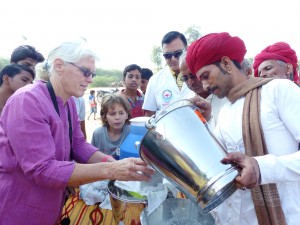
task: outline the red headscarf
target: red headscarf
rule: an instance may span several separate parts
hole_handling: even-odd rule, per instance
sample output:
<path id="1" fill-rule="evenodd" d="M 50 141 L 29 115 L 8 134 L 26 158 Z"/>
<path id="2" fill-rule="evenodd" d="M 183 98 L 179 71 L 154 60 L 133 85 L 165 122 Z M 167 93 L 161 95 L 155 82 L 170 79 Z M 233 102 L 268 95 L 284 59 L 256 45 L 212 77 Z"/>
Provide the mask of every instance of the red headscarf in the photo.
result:
<path id="1" fill-rule="evenodd" d="M 299 77 L 298 76 L 297 68 L 298 64 L 297 65 L 298 61 L 296 53 L 290 46 L 290 45 L 284 42 L 278 42 L 274 44 L 269 46 L 263 50 L 254 58 L 254 62 L 253 66 L 254 70 L 254 74 L 257 78 L 258 74 L 258 68 L 263 61 L 270 60 L 278 60 L 283 61 L 283 62 L 292 64 L 293 66 L 294 81 L 297 83 Z"/>
<path id="2" fill-rule="evenodd" d="M 231 59 L 241 63 L 246 53 L 246 48 L 244 42 L 238 37 L 233 37 L 225 32 L 220 33 L 212 33 L 204 36 L 191 44 L 187 51 L 186 61 L 190 71 L 194 74 L 199 71 L 202 67 L 213 63 L 219 61 L 223 56 L 227 56 Z"/>

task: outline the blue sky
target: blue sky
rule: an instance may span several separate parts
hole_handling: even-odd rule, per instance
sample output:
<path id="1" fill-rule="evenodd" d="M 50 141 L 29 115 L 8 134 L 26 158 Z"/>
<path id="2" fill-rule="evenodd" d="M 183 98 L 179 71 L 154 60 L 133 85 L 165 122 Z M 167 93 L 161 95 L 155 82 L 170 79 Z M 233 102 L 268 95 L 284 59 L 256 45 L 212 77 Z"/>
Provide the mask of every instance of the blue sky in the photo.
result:
<path id="1" fill-rule="evenodd" d="M 248 50 L 246 56 L 251 58 L 268 45 L 281 41 L 286 41 L 294 48 L 300 57 L 300 10 L 296 6 L 296 0 L 254 0 L 250 1 L 240 0 L 186 0 L 182 1 L 160 0 L 64 0 L 11 0 L 1 4 L 0 25 L 1 29 L 0 56 L 8 57 L 14 48 L 22 44 L 30 44 L 34 46 L 46 57 L 49 50 L 61 42 L 68 40 L 77 40 L 84 37 L 101 58 L 97 66 L 106 69 L 122 69 L 129 64 L 136 63 L 143 67 L 153 68 L 154 66 L 150 59 L 151 50 L 154 45 L 160 45 L 162 36 L 169 31 L 174 30 L 183 32 L 193 24 L 201 27 L 200 31 L 202 35 L 213 32 L 228 32 L 232 35 L 241 37 L 245 42 Z M 27 40 L 22 37 L 25 36 Z"/>

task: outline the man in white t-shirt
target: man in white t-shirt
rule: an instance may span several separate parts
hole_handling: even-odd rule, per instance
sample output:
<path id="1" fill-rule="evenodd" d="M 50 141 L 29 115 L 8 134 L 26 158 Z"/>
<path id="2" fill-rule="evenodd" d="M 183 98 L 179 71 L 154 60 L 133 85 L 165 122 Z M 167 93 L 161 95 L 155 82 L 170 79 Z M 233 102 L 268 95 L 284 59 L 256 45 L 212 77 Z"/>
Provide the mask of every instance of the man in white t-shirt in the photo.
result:
<path id="1" fill-rule="evenodd" d="M 177 31 L 168 32 L 163 38 L 162 43 L 163 55 L 166 61 L 167 66 L 151 77 L 148 84 L 143 106 L 143 108 L 145 111 L 145 116 L 151 116 L 160 111 L 165 107 L 178 100 L 188 98 L 195 96 L 195 94 L 188 88 L 186 84 L 182 82 L 181 76 L 179 68 L 179 57 L 187 47 L 187 43 L 186 39 L 184 35 Z"/>
<path id="2" fill-rule="evenodd" d="M 220 111 L 218 123 L 215 130 L 216 135 L 229 153 L 221 162 L 226 163 L 238 164 L 241 170 L 235 181 L 236 186 L 242 189 L 237 191 L 219 206 L 215 210 L 216 224 L 229 225 L 250 225 L 281 224 L 294 225 L 299 224 L 300 218 L 300 153 L 298 149 L 300 138 L 300 119 L 299 115 L 300 107 L 300 91 L 299 87 L 287 79 L 260 78 L 248 77 L 243 74 L 241 64 L 247 49 L 240 38 L 230 36 L 227 32 L 209 34 L 192 43 L 188 50 L 186 60 L 189 68 L 202 82 L 204 89 L 222 98 L 227 97 L 229 102 L 225 103 Z"/>

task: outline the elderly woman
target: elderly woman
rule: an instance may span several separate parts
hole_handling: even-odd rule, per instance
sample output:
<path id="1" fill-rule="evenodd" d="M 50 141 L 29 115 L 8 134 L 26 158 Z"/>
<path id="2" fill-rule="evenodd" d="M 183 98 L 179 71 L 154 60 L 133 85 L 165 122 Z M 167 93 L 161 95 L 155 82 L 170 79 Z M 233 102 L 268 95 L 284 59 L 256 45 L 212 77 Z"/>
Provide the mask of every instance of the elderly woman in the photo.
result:
<path id="1" fill-rule="evenodd" d="M 78 97 L 83 95 L 95 74 L 95 65 L 96 55 L 83 44 L 79 43 L 64 43 L 49 53 L 48 59 L 44 62 L 44 66 L 50 75 L 50 81 L 46 83 L 37 82 L 20 89 L 8 100 L 1 115 L 0 126 L 0 224 L 12 225 L 21 224 L 35 224 L 52 225 L 56 223 L 64 203 L 65 191 L 68 186 L 74 186 L 104 179 L 119 180 L 148 180 L 153 173 L 141 159 L 132 158 L 116 161 L 111 157 L 102 153 L 95 147 L 86 142 L 81 131 L 77 116 L 75 103 L 72 96 Z"/>

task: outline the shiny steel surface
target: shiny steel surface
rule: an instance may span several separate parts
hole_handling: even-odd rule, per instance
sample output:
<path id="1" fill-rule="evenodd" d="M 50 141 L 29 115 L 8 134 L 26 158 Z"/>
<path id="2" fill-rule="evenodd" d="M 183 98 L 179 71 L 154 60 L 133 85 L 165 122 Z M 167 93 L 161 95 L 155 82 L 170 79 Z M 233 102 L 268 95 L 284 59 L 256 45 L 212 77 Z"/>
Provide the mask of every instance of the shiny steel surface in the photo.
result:
<path id="1" fill-rule="evenodd" d="M 146 207 L 141 213 L 140 220 L 142 225 L 214 225 L 215 221 L 213 217 L 210 213 L 204 214 L 200 211 L 198 206 L 194 203 L 188 199 L 170 198 L 172 199 L 167 199 L 157 208 L 149 215 Z"/>
<path id="2" fill-rule="evenodd" d="M 141 142 L 139 151 L 141 158 L 149 164 L 187 196 L 188 198 L 197 203 L 202 207 L 204 212 L 208 212 L 220 204 L 233 193 L 236 189 L 232 182 L 238 173 L 234 166 L 221 164 L 220 160 L 224 158 L 227 153 L 208 129 L 207 125 L 203 123 L 199 117 L 199 110 L 187 100 L 182 100 L 173 104 L 168 107 L 160 114 L 148 121 L 151 126 Z"/>
<path id="3" fill-rule="evenodd" d="M 138 199 L 131 196 L 127 191 L 115 186 L 114 184 L 115 180 L 111 180 L 108 184 L 108 191 L 110 196 L 110 200 L 112 208 L 114 220 L 115 220 L 116 224 L 131 225 L 135 221 L 137 225 L 140 221 L 140 215 L 142 211 L 146 206 L 147 200 L 145 199 Z"/>

